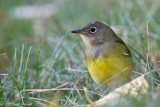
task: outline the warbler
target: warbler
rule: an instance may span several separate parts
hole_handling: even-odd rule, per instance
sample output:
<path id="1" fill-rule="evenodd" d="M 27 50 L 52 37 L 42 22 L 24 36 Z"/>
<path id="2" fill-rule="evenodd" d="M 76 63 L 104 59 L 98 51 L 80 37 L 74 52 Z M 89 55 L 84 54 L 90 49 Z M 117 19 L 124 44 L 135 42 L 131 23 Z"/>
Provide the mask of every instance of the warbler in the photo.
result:
<path id="1" fill-rule="evenodd" d="M 108 86 L 108 87 L 115 88 L 120 86 L 130 81 L 132 73 L 132 72 L 134 69 L 134 63 L 132 60 L 132 56 L 130 51 L 126 45 L 115 33 L 109 26 L 101 22 L 95 21 L 85 25 L 82 29 L 78 30 L 76 30 L 70 31 L 73 33 L 80 34 L 81 37 L 85 45 L 85 58 L 88 69 L 91 76 L 94 81 L 99 84 L 104 84 Z"/>

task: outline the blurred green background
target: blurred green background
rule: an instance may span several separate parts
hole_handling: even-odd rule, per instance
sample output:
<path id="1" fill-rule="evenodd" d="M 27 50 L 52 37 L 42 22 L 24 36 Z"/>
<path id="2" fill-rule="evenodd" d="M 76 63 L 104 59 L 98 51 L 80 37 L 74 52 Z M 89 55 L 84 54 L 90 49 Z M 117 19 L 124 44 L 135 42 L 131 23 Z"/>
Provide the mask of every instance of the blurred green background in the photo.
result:
<path id="1" fill-rule="evenodd" d="M 0 105 L 17 106 L 24 106 L 25 104 L 28 106 L 46 106 L 53 98 L 55 96 L 61 95 L 59 99 L 59 105 L 64 106 L 83 106 L 88 103 L 82 90 L 84 86 L 96 93 L 89 93 L 92 100 L 97 100 L 108 92 L 103 90 L 107 88 L 96 90 L 95 89 L 98 85 L 94 83 L 88 74 L 84 58 L 84 46 L 82 40 L 78 35 L 74 35 L 70 33 L 71 30 L 78 29 L 93 21 L 101 21 L 112 27 L 113 29 L 125 42 L 133 52 L 134 56 L 138 55 L 133 50 L 133 48 L 145 59 L 148 52 L 152 69 L 146 69 L 149 70 L 157 70 L 156 58 L 160 49 L 160 17 L 159 13 L 160 9 L 160 0 L 85 0 L 1 0 L 0 3 L 0 75 L 1 79 L 0 84 Z M 55 88 L 63 84 L 67 84 L 61 88 L 69 88 L 64 90 L 42 92 L 38 93 L 30 93 L 23 90 L 26 89 L 46 89 Z M 157 93 L 157 97 L 152 99 L 154 103 L 151 103 L 152 107 L 159 103 L 160 97 Z M 146 62 L 141 60 L 141 61 L 145 65 L 137 68 L 142 74 L 144 71 Z M 150 102 L 145 102 L 141 103 L 133 102 L 133 107 L 139 104 L 146 106 Z M 149 34 L 149 45 L 147 41 L 147 34 Z M 139 66 L 139 62 L 134 57 L 134 60 Z M 43 101 L 32 99 L 34 98 L 43 99 Z M 147 30 L 147 22 L 148 24 L 148 33 Z M 80 88 L 80 91 L 75 90 Z"/>

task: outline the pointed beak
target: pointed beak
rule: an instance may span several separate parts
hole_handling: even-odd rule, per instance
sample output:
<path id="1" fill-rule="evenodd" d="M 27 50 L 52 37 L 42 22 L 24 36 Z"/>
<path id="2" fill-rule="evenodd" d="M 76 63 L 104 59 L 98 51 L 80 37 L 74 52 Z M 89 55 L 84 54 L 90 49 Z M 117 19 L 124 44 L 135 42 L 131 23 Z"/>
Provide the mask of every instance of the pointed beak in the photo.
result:
<path id="1" fill-rule="evenodd" d="M 84 34 L 84 31 L 82 30 L 74 30 L 70 32 L 78 34 Z"/>

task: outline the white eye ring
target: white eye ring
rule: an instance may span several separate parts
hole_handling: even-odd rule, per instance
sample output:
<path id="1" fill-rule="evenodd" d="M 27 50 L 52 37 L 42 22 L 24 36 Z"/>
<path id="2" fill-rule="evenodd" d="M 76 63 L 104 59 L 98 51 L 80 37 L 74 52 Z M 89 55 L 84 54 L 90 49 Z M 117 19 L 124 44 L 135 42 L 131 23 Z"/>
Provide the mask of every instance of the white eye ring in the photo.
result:
<path id="1" fill-rule="evenodd" d="M 90 33 L 95 33 L 97 30 L 97 28 L 95 27 L 91 27 L 90 29 Z"/>

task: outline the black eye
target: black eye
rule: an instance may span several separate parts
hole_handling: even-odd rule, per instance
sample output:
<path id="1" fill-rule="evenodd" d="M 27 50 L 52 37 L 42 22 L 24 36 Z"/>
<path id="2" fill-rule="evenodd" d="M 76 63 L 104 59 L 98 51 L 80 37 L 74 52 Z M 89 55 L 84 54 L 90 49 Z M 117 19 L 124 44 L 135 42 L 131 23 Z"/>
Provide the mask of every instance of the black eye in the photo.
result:
<path id="1" fill-rule="evenodd" d="M 90 30 L 91 33 L 95 33 L 97 31 L 96 27 L 91 27 Z"/>

